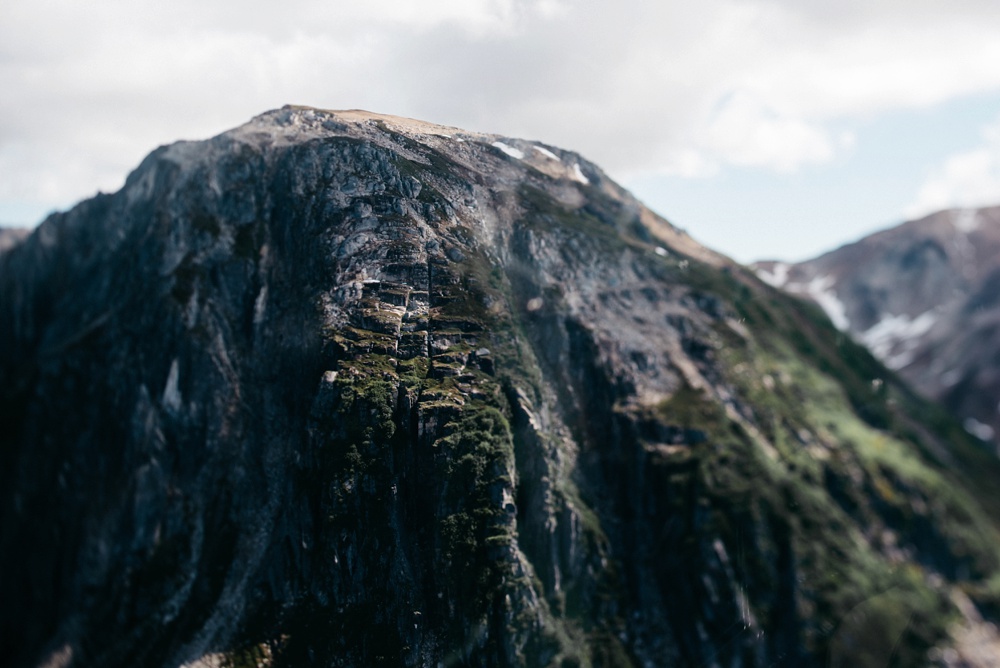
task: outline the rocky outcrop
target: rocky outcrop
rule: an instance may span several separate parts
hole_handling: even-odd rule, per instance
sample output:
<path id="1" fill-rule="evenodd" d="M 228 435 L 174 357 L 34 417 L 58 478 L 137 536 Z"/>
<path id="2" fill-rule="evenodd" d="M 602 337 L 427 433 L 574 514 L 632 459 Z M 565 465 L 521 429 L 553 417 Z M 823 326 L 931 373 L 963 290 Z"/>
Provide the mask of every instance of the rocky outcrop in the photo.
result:
<path id="1" fill-rule="evenodd" d="M 793 265 L 766 261 L 757 265 L 761 276 L 776 286 L 819 303 L 839 328 L 847 331 L 924 395 L 942 403 L 960 419 L 971 434 L 997 447 L 1000 430 L 1000 295 L 1000 207 L 944 211 L 877 233 L 817 258 Z"/>
<path id="2" fill-rule="evenodd" d="M 644 208 L 580 156 L 545 145 L 372 114 L 283 108 L 206 142 L 176 144 L 153 152 L 115 195 L 103 195 L 50 218 L 0 261 L 0 359 L 3 435 L 0 589 L 3 653 L 14 666 L 326 665 L 735 666 L 916 665 L 953 663 L 1000 608 L 995 503 L 987 494 L 998 468 L 953 423 L 899 385 L 868 353 L 837 334 L 818 313 L 764 286 L 747 271 L 698 245 Z"/>

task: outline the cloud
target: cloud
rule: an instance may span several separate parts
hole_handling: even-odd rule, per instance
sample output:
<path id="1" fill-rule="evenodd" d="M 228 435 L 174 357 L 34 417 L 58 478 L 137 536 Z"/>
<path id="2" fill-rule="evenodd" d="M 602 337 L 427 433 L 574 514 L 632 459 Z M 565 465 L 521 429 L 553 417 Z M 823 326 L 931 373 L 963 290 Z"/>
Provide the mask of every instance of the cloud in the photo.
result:
<path id="1" fill-rule="evenodd" d="M 982 130 L 983 143 L 979 146 L 950 156 L 926 178 L 920 188 L 914 201 L 903 211 L 907 218 L 917 218 L 946 208 L 963 207 L 977 207 L 995 205 L 1000 199 L 1000 118 Z"/>
<path id="2" fill-rule="evenodd" d="M 314 0 L 197 2 L 6 0 L 0 33 L 0 199 L 67 204 L 98 189 L 114 189 L 145 152 L 168 140 L 209 136 L 287 102 L 334 108 L 364 108 L 545 141 L 580 151 L 621 178 L 648 171 L 706 177 L 731 164 L 786 171 L 833 160 L 851 145 L 838 131 L 847 122 L 894 110 L 929 105 L 964 94 L 1000 88 L 1000 4 L 985 1 L 881 0 L 877 3 L 846 0 L 834 9 L 819 0 L 725 0 L 601 3 L 565 0 L 372 1 L 363 3 L 321 3 Z"/>
<path id="3" fill-rule="evenodd" d="M 704 143 L 725 163 L 744 166 L 766 166 L 785 172 L 792 171 L 803 164 L 826 162 L 832 158 L 841 144 L 823 126 L 797 118 L 780 115 L 760 102 L 745 95 L 739 95 L 727 100 L 711 118 L 704 133 Z"/>

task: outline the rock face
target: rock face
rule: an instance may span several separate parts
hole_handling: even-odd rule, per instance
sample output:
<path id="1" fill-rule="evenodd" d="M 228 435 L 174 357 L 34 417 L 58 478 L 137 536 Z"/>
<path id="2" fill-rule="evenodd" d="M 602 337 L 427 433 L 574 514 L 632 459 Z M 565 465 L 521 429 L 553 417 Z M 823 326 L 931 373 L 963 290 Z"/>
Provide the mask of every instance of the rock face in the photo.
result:
<path id="1" fill-rule="evenodd" d="M 2 653 L 12 666 L 729 666 L 954 665 L 988 655 L 1000 601 L 995 496 L 997 464 L 945 416 L 898 384 L 870 355 L 833 330 L 819 312 L 762 284 L 748 271 L 694 243 L 643 207 L 580 156 L 548 146 L 367 113 L 284 108 L 206 142 L 174 144 L 151 153 L 115 195 L 101 195 L 49 220 L 0 259 L 0 386 Z"/>
<path id="2" fill-rule="evenodd" d="M 771 262 L 758 264 L 758 270 L 766 281 L 819 303 L 839 328 L 848 331 L 925 396 L 941 402 L 963 420 L 967 431 L 995 446 L 1000 445 L 1000 329 L 1000 207 L 944 211 L 883 231 L 809 261 L 793 265 Z"/>

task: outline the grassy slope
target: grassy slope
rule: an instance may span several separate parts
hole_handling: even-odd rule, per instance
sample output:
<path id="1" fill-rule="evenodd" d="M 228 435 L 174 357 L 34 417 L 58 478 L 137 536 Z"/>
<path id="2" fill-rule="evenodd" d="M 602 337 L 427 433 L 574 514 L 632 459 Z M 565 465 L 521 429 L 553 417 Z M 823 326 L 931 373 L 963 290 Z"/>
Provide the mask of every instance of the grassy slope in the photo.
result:
<path id="1" fill-rule="evenodd" d="M 862 665 L 881 665 L 891 655 L 896 665 L 920 664 L 924 648 L 942 639 L 954 612 L 947 600 L 947 589 L 935 574 L 942 574 L 972 594 L 984 608 L 995 607 L 998 561 L 997 504 L 994 483 L 1000 476 L 1000 465 L 938 407 L 917 397 L 865 350 L 834 329 L 818 308 L 771 290 L 740 270 L 728 273 L 701 266 L 694 283 L 728 300 L 740 315 L 751 338 L 728 337 L 733 346 L 725 354 L 729 379 L 753 408 L 755 421 L 780 455 L 773 460 L 761 448 L 735 447 L 728 451 L 752 459 L 740 467 L 758 473 L 749 494 L 765 498 L 771 507 L 785 509 L 796 531 L 797 555 L 805 577 L 805 610 L 814 609 L 827 619 L 841 620 L 842 629 L 831 636 L 823 629 L 814 629 L 814 641 L 835 655 L 845 643 L 862 652 L 853 658 Z M 708 469 L 724 481 L 719 486 L 723 495 L 742 488 L 749 480 L 708 456 Z M 886 639 L 897 639 L 894 650 Z"/>

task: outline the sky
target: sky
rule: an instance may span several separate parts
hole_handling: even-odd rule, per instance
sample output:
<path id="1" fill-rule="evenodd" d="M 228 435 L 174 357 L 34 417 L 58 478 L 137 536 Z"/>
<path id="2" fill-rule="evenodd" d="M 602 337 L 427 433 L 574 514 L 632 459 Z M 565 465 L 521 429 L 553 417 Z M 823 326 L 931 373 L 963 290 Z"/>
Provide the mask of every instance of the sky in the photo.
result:
<path id="1" fill-rule="evenodd" d="M 711 247 L 744 262 L 761 259 L 803 260 L 885 227 L 947 207 L 1000 204 L 1000 4 L 994 0 L 732 0 L 599 2 L 562 0 L 321 0 L 175 0 L 169 3 L 140 0 L 2 0 L 0 21 L 0 224 L 28 226 L 99 191 L 115 191 L 148 151 L 173 140 L 207 138 L 287 103 L 337 109 L 360 108 L 548 143 L 582 153 L 663 216 Z"/>

